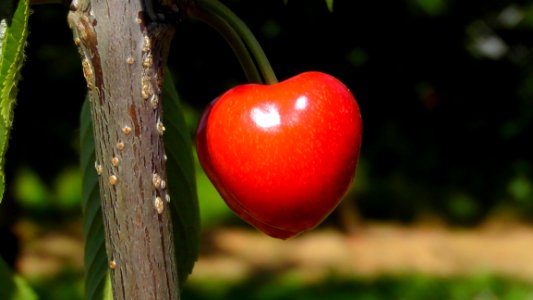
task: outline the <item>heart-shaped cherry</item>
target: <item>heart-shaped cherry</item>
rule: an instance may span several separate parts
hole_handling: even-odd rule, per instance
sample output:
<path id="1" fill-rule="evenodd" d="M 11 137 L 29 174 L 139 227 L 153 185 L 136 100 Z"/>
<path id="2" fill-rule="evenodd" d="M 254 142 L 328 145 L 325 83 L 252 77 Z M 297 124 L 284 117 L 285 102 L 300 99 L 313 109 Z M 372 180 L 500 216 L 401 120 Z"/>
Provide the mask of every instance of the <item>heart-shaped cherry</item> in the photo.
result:
<path id="1" fill-rule="evenodd" d="M 202 116 L 197 133 L 197 150 L 200 162 L 206 173 L 229 207 L 244 220 L 269 235 L 278 238 L 285 239 L 317 226 L 338 204 L 352 181 L 360 150 L 362 131 L 361 115 L 354 97 L 344 84 L 332 76 L 318 72 L 306 72 L 277 84 L 269 85 L 247 84 L 233 88 L 211 103 Z"/>

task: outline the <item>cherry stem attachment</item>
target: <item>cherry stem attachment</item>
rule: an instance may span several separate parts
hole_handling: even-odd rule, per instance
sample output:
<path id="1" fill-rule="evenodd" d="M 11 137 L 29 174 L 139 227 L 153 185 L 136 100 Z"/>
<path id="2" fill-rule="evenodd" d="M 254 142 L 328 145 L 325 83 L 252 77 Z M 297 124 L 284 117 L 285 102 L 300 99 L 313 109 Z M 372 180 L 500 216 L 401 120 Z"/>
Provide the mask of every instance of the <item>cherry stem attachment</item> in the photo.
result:
<path id="1" fill-rule="evenodd" d="M 219 32 L 230 46 L 237 57 L 241 65 L 248 80 L 253 83 L 263 83 L 263 80 L 252 57 L 251 57 L 248 49 L 239 35 L 223 18 L 218 15 L 209 13 L 201 9 L 193 9 L 190 15 L 207 24 Z"/>
<path id="2" fill-rule="evenodd" d="M 218 0 L 196 0 L 196 10 L 202 11 L 207 15 L 211 16 L 212 20 L 216 16 L 225 21 L 225 24 L 232 28 L 246 46 L 256 63 L 263 79 L 265 83 L 274 84 L 278 82 L 278 81 L 268 59 L 259 43 L 251 31 L 243 21 L 226 6 Z M 222 27 L 218 27 L 219 31 L 226 30 Z M 193 15 L 198 15 L 198 12 L 193 12 Z M 225 25 L 223 24 L 217 24 L 213 23 L 212 25 Z M 236 55 L 241 55 L 240 53 Z"/>

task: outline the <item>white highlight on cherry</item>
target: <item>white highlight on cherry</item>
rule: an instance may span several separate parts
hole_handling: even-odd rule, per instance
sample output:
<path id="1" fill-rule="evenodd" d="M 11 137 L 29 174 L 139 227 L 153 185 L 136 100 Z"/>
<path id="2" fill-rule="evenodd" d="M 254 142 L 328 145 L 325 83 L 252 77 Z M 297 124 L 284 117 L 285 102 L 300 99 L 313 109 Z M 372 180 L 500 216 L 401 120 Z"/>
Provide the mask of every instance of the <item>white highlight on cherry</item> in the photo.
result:
<path id="1" fill-rule="evenodd" d="M 297 110 L 301 110 L 305 109 L 308 105 L 308 100 L 307 96 L 303 95 L 299 97 L 296 100 L 294 107 Z"/>
<path id="2" fill-rule="evenodd" d="M 254 122 L 260 127 L 265 128 L 270 128 L 278 126 L 281 124 L 281 120 L 279 112 L 277 107 L 273 104 L 268 104 L 261 107 L 257 107 L 252 109 L 251 113 L 251 117 Z"/>

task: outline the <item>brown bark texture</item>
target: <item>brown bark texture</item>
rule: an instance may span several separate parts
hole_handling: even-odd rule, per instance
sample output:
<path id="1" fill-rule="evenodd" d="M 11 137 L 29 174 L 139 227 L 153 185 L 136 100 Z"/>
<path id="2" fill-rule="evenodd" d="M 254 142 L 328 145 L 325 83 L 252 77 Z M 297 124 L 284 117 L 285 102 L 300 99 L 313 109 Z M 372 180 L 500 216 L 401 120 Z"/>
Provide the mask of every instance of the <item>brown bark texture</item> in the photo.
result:
<path id="1" fill-rule="evenodd" d="M 96 152 L 95 170 L 99 175 L 101 201 L 106 239 L 106 251 L 108 256 L 114 299 L 180 299 L 169 205 L 167 200 L 165 158 L 163 136 L 165 128 L 162 122 L 161 93 L 163 81 L 163 70 L 174 31 L 173 26 L 149 20 L 145 2 L 141 0 L 74 0 L 71 5 L 68 20 L 74 35 L 74 41 L 81 53 L 83 72 L 88 87 Z"/>

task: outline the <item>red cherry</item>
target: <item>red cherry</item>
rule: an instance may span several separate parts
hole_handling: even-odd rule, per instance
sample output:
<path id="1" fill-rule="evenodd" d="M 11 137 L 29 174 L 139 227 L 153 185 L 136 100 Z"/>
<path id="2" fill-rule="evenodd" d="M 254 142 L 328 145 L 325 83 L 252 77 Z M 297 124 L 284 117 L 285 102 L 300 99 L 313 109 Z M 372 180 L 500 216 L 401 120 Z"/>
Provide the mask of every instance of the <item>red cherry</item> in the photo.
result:
<path id="1" fill-rule="evenodd" d="M 269 85 L 248 84 L 235 87 L 211 103 L 202 116 L 197 133 L 197 150 L 200 162 L 206 173 L 229 207 L 244 220 L 269 235 L 278 238 L 285 239 L 315 227 L 337 206 L 352 181 L 360 150 L 362 131 L 361 115 L 356 100 L 346 86 L 332 76 L 318 72 L 306 72 L 277 84 Z"/>

